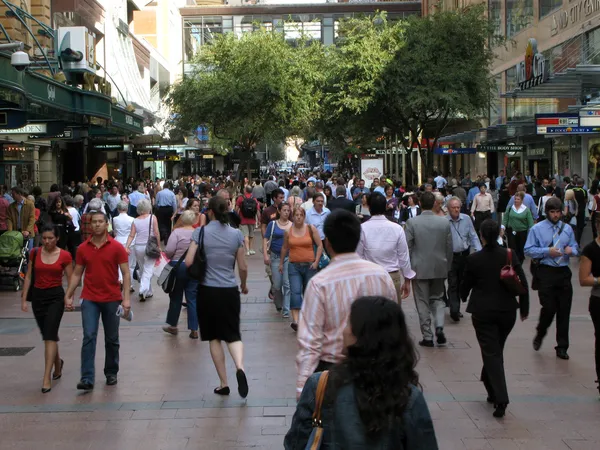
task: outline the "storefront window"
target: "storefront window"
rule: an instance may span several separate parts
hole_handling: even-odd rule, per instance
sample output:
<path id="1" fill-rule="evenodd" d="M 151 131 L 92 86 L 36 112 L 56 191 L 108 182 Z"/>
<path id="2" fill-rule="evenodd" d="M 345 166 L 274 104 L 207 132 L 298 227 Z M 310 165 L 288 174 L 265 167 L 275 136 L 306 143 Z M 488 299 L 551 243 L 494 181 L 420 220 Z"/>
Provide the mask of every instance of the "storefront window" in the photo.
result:
<path id="1" fill-rule="evenodd" d="M 502 27 L 501 15 L 502 11 L 502 0 L 489 0 L 488 9 L 489 7 L 489 16 L 494 28 L 494 35 L 499 36 L 504 36 L 504 31 Z"/>
<path id="2" fill-rule="evenodd" d="M 549 73 L 552 74 L 564 72 L 568 68 L 572 68 L 582 63 L 582 59 L 583 55 L 582 51 L 583 43 L 583 37 L 581 35 L 565 43 L 561 44 L 542 52 L 546 60 L 548 67 Z"/>
<path id="3" fill-rule="evenodd" d="M 506 0 L 506 36 L 510 37 L 515 35 L 532 24 L 533 18 L 533 0 Z"/>
<path id="4" fill-rule="evenodd" d="M 549 113 L 558 112 L 559 106 L 559 100 L 555 99 L 517 98 L 506 98 L 506 117 L 507 121 L 514 121 L 533 120 L 536 113 Z M 506 92 L 513 92 L 517 86 L 516 75 L 516 67 L 506 70 Z"/>
<path id="5" fill-rule="evenodd" d="M 502 83 L 502 76 L 503 75 L 499 74 L 494 77 L 495 84 L 495 88 L 491 94 L 489 118 L 490 118 L 490 126 L 501 124 L 503 119 L 501 98 L 500 98 Z"/>
<path id="6" fill-rule="evenodd" d="M 587 64 L 593 64 L 595 65 L 600 64 L 600 28 L 596 28 L 596 29 L 587 33 L 585 37 L 587 46 L 583 47 L 586 49 L 586 53 L 584 56 L 584 62 Z"/>
<path id="7" fill-rule="evenodd" d="M 1 150 L 0 157 L 0 184 L 5 185 L 9 187 L 18 186 L 22 187 L 29 191 L 34 186 L 34 173 L 33 146 L 18 144 L 4 144 L 0 146 Z"/>
<path id="8" fill-rule="evenodd" d="M 561 7 L 563 3 L 563 0 L 540 0 L 540 18 L 544 17 L 554 10 Z"/>

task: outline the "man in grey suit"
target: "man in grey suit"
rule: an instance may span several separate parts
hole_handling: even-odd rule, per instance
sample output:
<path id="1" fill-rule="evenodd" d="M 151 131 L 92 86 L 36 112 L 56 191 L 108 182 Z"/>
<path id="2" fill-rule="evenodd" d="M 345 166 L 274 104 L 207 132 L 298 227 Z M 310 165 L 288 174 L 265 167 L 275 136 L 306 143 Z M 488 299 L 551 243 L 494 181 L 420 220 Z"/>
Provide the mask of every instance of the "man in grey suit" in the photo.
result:
<path id="1" fill-rule="evenodd" d="M 405 232 L 410 255 L 412 269 L 416 272 L 416 276 L 412 280 L 416 307 L 418 312 L 423 340 L 418 343 L 423 347 L 434 347 L 430 316 L 434 317 L 437 341 L 438 345 L 443 345 L 447 342 L 443 331 L 445 311 L 444 296 L 444 282 L 451 268 L 453 253 L 453 244 L 451 230 L 449 222 L 446 218 L 435 215 L 432 211 L 435 201 L 434 193 L 424 192 L 420 199 L 422 214 L 407 221 Z"/>

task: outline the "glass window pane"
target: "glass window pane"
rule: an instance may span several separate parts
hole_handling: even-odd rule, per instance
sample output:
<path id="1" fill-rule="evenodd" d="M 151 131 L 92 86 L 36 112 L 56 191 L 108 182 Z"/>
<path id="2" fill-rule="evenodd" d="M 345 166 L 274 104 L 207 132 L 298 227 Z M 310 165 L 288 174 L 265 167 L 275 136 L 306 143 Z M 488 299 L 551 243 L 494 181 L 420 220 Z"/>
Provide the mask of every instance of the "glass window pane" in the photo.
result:
<path id="1" fill-rule="evenodd" d="M 530 26 L 533 20 L 533 0 L 506 0 L 506 36 L 510 37 L 518 33 L 524 29 Z"/>
<path id="2" fill-rule="evenodd" d="M 540 6 L 540 18 L 544 17 L 554 10 L 561 7 L 563 3 L 563 0 L 539 0 Z"/>
<path id="3" fill-rule="evenodd" d="M 489 0 L 488 8 L 489 8 L 490 19 L 493 25 L 494 29 L 494 35 L 499 36 L 504 36 L 504 31 L 502 27 L 501 15 L 502 11 L 502 0 Z"/>

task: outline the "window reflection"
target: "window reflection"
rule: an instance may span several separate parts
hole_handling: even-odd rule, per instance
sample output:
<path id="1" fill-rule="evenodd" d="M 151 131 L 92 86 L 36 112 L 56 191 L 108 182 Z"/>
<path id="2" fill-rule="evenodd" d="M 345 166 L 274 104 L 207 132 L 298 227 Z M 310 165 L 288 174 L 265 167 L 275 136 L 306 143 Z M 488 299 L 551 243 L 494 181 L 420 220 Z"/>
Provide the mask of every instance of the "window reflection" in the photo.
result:
<path id="1" fill-rule="evenodd" d="M 533 20 L 533 0 L 506 0 L 506 36 L 510 37 L 518 33 L 522 30 L 530 26 Z"/>

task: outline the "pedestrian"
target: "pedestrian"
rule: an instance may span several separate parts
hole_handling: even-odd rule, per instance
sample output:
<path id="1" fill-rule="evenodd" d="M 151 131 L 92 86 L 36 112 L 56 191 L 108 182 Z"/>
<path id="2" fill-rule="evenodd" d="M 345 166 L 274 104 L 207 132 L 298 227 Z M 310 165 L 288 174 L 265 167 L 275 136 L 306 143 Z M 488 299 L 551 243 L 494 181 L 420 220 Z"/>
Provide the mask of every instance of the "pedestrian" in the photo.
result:
<path id="1" fill-rule="evenodd" d="M 60 196 L 54 196 L 50 204 L 48 213 L 51 223 L 59 230 L 60 236 L 58 242 L 59 247 L 64 250 L 67 249 L 70 233 L 73 228 L 72 218 L 62 197 Z"/>
<path id="2" fill-rule="evenodd" d="M 318 274 L 311 278 L 306 289 L 298 329 L 298 343 L 299 349 L 296 360 L 298 369 L 297 388 L 297 396 L 299 396 L 306 381 L 314 372 L 326 370 L 343 359 L 343 334 L 353 301 L 359 297 L 375 295 L 386 297 L 394 301 L 398 301 L 394 284 L 388 272 L 380 265 L 361 259 L 356 252 L 361 236 L 361 225 L 356 215 L 344 210 L 337 210 L 328 217 L 325 224 L 326 236 L 325 246 L 332 259 L 329 265 Z"/>
<path id="3" fill-rule="evenodd" d="M 358 218 L 360 219 L 361 223 L 364 223 L 370 219 L 371 215 L 370 210 L 368 204 L 371 194 L 367 193 L 363 194 L 362 193 L 361 202 L 359 205 L 356 205 L 356 213 Z"/>
<path id="4" fill-rule="evenodd" d="M 480 183 L 479 188 L 479 194 L 474 197 L 471 207 L 471 216 L 475 221 L 475 229 L 478 233 L 482 222 L 487 219 L 491 218 L 493 213 L 495 212 L 493 198 L 486 190 L 487 190 L 485 183 Z"/>
<path id="5" fill-rule="evenodd" d="M 578 205 L 575 199 L 575 193 L 573 189 L 565 190 L 564 208 L 563 213 L 563 221 L 569 225 L 576 233 L 576 239 L 577 237 L 577 225 L 579 221 L 579 212 Z"/>
<path id="6" fill-rule="evenodd" d="M 421 213 L 421 207 L 417 195 L 412 194 L 407 197 L 407 205 L 402 207 L 401 215 L 400 220 L 403 225 L 410 219 L 419 216 Z"/>
<path id="7" fill-rule="evenodd" d="M 238 394 L 245 399 L 248 393 L 248 385 L 243 362 L 243 346 L 240 329 L 240 292 L 248 295 L 247 280 L 248 271 L 244 253 L 243 236 L 240 230 L 229 227 L 228 200 L 218 196 L 209 199 L 208 214 L 210 221 L 206 226 L 196 229 L 192 235 L 192 241 L 185 259 L 186 266 L 191 268 L 199 245 L 204 248 L 206 267 L 204 276 L 199 282 L 197 294 L 197 309 L 201 341 L 209 341 L 211 356 L 220 380 L 220 386 L 214 389 L 214 393 L 220 395 L 230 395 L 230 390 L 227 377 L 222 341 L 226 343 L 236 368 L 236 377 L 238 384 Z M 239 289 L 234 271 L 237 264 L 240 281 Z"/>
<path id="8" fill-rule="evenodd" d="M 252 196 L 253 188 L 249 185 L 247 185 L 244 190 L 245 191 L 243 196 L 239 196 L 236 201 L 236 213 L 241 217 L 240 231 L 241 229 L 244 239 L 244 245 L 247 257 L 257 253 L 253 250 L 254 232 L 257 221 L 257 217 L 259 213 L 260 207 L 259 201 Z"/>
<path id="9" fill-rule="evenodd" d="M 313 200 L 313 207 L 306 211 L 306 223 L 315 227 L 322 242 L 325 238 L 324 233 L 324 224 L 327 217 L 331 212 L 328 208 L 324 207 L 324 195 L 321 193 L 315 193 Z"/>
<path id="10" fill-rule="evenodd" d="M 119 317 L 117 313 L 119 306 L 123 307 L 125 317 L 130 316 L 130 280 L 128 262 L 128 255 L 123 246 L 108 235 L 108 215 L 97 211 L 90 211 L 92 235 L 78 249 L 75 268 L 65 295 L 65 310 L 73 311 L 73 293 L 81 281 L 85 269 L 85 276 L 81 298 L 81 308 L 83 331 L 83 338 L 81 354 L 81 379 L 76 389 L 87 391 L 93 390 L 95 382 L 95 365 L 96 343 L 100 317 L 103 324 L 106 350 L 104 372 L 107 386 L 117 385 L 119 366 Z M 123 294 L 121 290 L 118 274 L 119 268 L 123 275 Z"/>
<path id="11" fill-rule="evenodd" d="M 170 235 L 173 221 L 178 209 L 178 204 L 177 199 L 172 190 L 172 183 L 169 181 L 164 183 L 163 187 L 156 195 L 156 215 L 158 223 L 158 227 L 160 232 L 160 241 L 166 244 Z"/>
<path id="12" fill-rule="evenodd" d="M 579 271 L 579 281 L 581 286 L 590 286 L 591 290 L 588 309 L 594 326 L 595 334 L 595 358 L 596 382 L 600 393 L 600 239 L 597 235 L 593 241 L 586 246 L 581 253 L 581 257 Z M 600 216 L 596 215 L 594 219 L 596 222 L 595 227 L 600 227 Z"/>
<path id="13" fill-rule="evenodd" d="M 72 259 L 70 253 L 57 246 L 60 236 L 58 229 L 50 225 L 46 225 L 40 231 L 42 238 L 42 246 L 34 249 L 30 252 L 28 268 L 24 283 L 21 300 L 21 308 L 23 312 L 28 312 L 28 301 L 30 301 L 33 312 L 44 342 L 45 352 L 45 367 L 41 392 L 46 393 L 51 391 L 53 380 L 61 379 L 64 362 L 60 357 L 58 346 L 58 332 L 65 307 L 65 295 L 62 284 L 64 274 L 69 279 L 73 272 Z"/>
<path id="14" fill-rule="evenodd" d="M 581 237 L 582 237 L 586 222 L 586 214 L 585 214 L 589 196 L 587 190 L 585 189 L 584 182 L 583 178 L 577 178 L 576 185 L 572 190 L 574 193 L 574 198 L 577 204 L 576 225 L 576 239 L 578 244 L 581 245 Z"/>
<path id="15" fill-rule="evenodd" d="M 261 179 L 257 178 L 251 190 L 252 197 L 256 199 L 259 203 L 261 207 L 265 204 L 266 196 L 266 194 L 265 189 L 261 183 Z"/>
<path id="16" fill-rule="evenodd" d="M 291 328 L 296 332 L 298 328 L 298 322 L 300 311 L 302 307 L 303 297 L 304 292 L 309 281 L 316 273 L 323 250 L 322 242 L 320 238 L 317 230 L 314 226 L 306 224 L 305 219 L 306 213 L 303 208 L 297 207 L 293 212 L 293 226 L 285 233 L 283 246 L 281 252 L 279 267 L 279 272 L 283 274 L 284 266 L 284 262 L 289 253 L 289 263 L 288 270 L 291 294 L 290 301 L 290 306 L 292 317 Z"/>
<path id="17" fill-rule="evenodd" d="M 394 194 L 394 187 L 388 183 L 385 187 L 386 208 L 385 215 L 388 220 L 398 222 L 399 218 L 399 213 L 398 204 L 399 200 Z"/>
<path id="18" fill-rule="evenodd" d="M 353 201 L 348 199 L 346 193 L 346 188 L 343 186 L 336 186 L 336 198 L 329 201 L 329 210 L 333 211 L 337 209 L 344 209 L 354 214 L 356 210 L 356 205 Z"/>
<path id="19" fill-rule="evenodd" d="M 467 256 L 468 257 L 471 251 L 477 252 L 481 250 L 481 244 L 474 227 L 473 222 L 469 216 L 460 212 L 462 208 L 461 200 L 457 197 L 452 197 L 448 202 L 448 207 L 449 213 L 448 217 L 451 227 L 453 250 L 453 255 L 451 268 L 448 277 L 448 297 L 450 309 L 450 316 L 454 322 L 459 322 L 462 317 L 460 310 L 460 286 L 462 282 Z"/>
<path id="20" fill-rule="evenodd" d="M 531 195 L 526 192 L 526 186 L 523 184 L 519 184 L 515 193 L 508 202 L 506 210 L 508 212 L 513 205 L 515 204 L 517 196 L 517 192 L 522 192 L 523 195 L 522 200 L 522 204 L 524 205 L 531 211 L 534 221 L 538 221 L 538 216 L 537 205 L 535 201 Z"/>
<path id="21" fill-rule="evenodd" d="M 445 290 L 444 283 L 451 269 L 453 254 L 453 246 L 451 228 L 449 222 L 446 218 L 434 215 L 432 211 L 435 200 L 433 193 L 425 192 L 420 198 L 422 214 L 407 221 L 405 231 L 411 259 L 411 267 L 417 273 L 412 283 L 415 302 L 418 313 L 423 340 L 418 343 L 423 347 L 434 347 L 433 336 L 431 328 L 431 316 L 434 316 L 435 332 L 438 345 L 445 345 L 447 341 L 444 332 L 444 300 Z"/>
<path id="22" fill-rule="evenodd" d="M 437 450 L 438 446 L 432 420 L 424 397 L 419 387 L 419 378 L 415 369 L 418 358 L 401 307 L 395 302 L 381 296 L 359 297 L 349 305 L 349 317 L 344 320 L 344 328 L 338 331 L 340 352 L 347 356 L 327 372 L 311 374 L 303 389 L 289 430 L 285 437 L 284 446 L 285 450 L 303 450 L 309 448 L 314 427 L 322 426 L 322 448 Z M 327 376 L 320 422 L 313 423 L 313 413 L 316 409 L 317 388 L 321 378 Z"/>
<path id="23" fill-rule="evenodd" d="M 554 196 L 554 188 L 550 185 L 547 185 L 542 196 L 540 196 L 538 204 L 538 221 L 542 221 L 546 219 L 545 212 L 545 205 L 547 201 Z"/>
<path id="24" fill-rule="evenodd" d="M 569 325 L 573 291 L 571 280 L 572 275 L 569 265 L 569 258 L 580 254 L 573 229 L 561 222 L 562 210 L 562 202 L 557 198 L 551 198 L 546 203 L 546 220 L 538 223 L 531 229 L 525 245 L 525 254 L 533 259 L 538 260 L 539 264 L 531 285 L 537 285 L 541 309 L 536 335 L 533 342 L 533 347 L 537 352 L 541 346 L 548 329 L 556 314 L 556 338 L 557 344 L 555 348 L 557 357 L 566 360 L 570 358 L 567 352 L 569 345 Z"/>
<path id="25" fill-rule="evenodd" d="M 189 200 L 188 195 L 188 190 L 180 184 L 180 186 L 177 191 L 176 197 L 177 203 L 177 211 L 173 219 L 173 223 L 176 224 L 179 218 L 183 213 L 186 209 L 187 204 Z"/>
<path id="26" fill-rule="evenodd" d="M 300 186 L 294 186 L 290 191 L 287 201 L 290 205 L 292 211 L 297 207 L 298 207 L 302 204 L 301 191 L 299 187 Z"/>
<path id="27" fill-rule="evenodd" d="M 283 262 L 283 272 L 278 271 L 281 260 L 281 251 L 283 247 L 285 233 L 289 231 L 292 226 L 290 219 L 291 207 L 286 203 L 280 203 L 279 208 L 279 218 L 270 222 L 267 226 L 266 233 L 263 239 L 263 252 L 265 265 L 270 266 L 273 282 L 272 291 L 277 312 L 282 311 L 282 318 L 289 318 L 290 312 L 290 292 L 289 269 L 289 259 L 287 256 Z"/>
<path id="28" fill-rule="evenodd" d="M 117 208 L 118 215 L 112 219 L 112 227 L 115 240 L 120 243 L 125 247 L 127 244 L 128 237 L 130 236 L 134 218 L 128 215 L 128 204 L 122 201 L 117 204 Z M 133 275 L 136 265 L 136 256 L 134 251 L 130 251 L 128 259 L 128 264 L 130 272 L 131 285 L 130 292 L 134 292 L 133 283 L 134 276 Z M 119 282 L 123 283 L 123 274 L 119 271 Z"/>
<path id="29" fill-rule="evenodd" d="M 145 199 L 150 201 L 150 197 L 146 189 L 144 182 L 140 181 L 137 185 L 135 190 L 129 194 L 129 205 L 130 203 L 128 214 L 135 218 L 137 217 L 137 210 L 136 210 L 139 200 Z"/>
<path id="30" fill-rule="evenodd" d="M 369 199 L 369 209 L 372 217 L 361 225 L 361 232 L 360 241 L 357 248 L 357 252 L 360 257 L 383 267 L 390 276 L 394 284 L 397 298 L 399 301 L 407 298 L 410 294 L 411 279 L 415 278 L 415 273 L 411 267 L 408 247 L 404 230 L 400 225 L 389 220 L 386 215 L 388 201 L 381 193 L 372 193 Z"/>
<path id="31" fill-rule="evenodd" d="M 175 335 L 179 333 L 177 327 L 182 307 L 184 292 L 186 300 L 188 328 L 190 332 L 189 337 L 192 339 L 198 339 L 198 318 L 196 304 L 196 295 L 198 288 L 198 281 L 190 277 L 187 272 L 187 267 L 184 260 L 192 241 L 192 235 L 195 229 L 193 226 L 196 222 L 197 218 L 194 212 L 190 210 L 185 210 L 180 219 L 182 226 L 173 230 L 169 238 L 165 251 L 166 255 L 170 260 L 169 264 L 176 270 L 175 277 L 175 285 L 173 291 L 169 293 L 170 302 L 167 314 L 166 323 L 167 325 L 163 327 L 163 331 Z"/>
<path id="32" fill-rule="evenodd" d="M 35 226 L 35 204 L 27 199 L 27 194 L 25 190 L 20 187 L 16 186 L 11 189 L 13 201 L 9 206 L 7 216 L 7 231 L 20 231 L 28 245 L 29 251 L 33 246 L 33 240 L 35 236 L 34 228 Z"/>
<path id="33" fill-rule="evenodd" d="M 514 204 L 509 206 L 506 213 L 504 215 L 502 224 L 505 228 L 505 233 L 507 237 L 509 247 L 514 250 L 520 261 L 524 261 L 525 256 L 524 249 L 527 239 L 529 231 L 534 225 L 534 219 L 531 211 L 524 203 L 525 193 L 521 191 L 517 191 L 514 197 Z"/>
<path id="34" fill-rule="evenodd" d="M 137 215 L 132 224 L 130 234 L 124 247 L 128 253 L 134 252 L 137 264 L 141 271 L 139 283 L 139 301 L 144 302 L 153 296 L 152 286 L 153 270 L 156 260 L 146 254 L 146 250 L 149 238 L 154 235 L 158 240 L 159 234 L 159 228 L 157 219 L 151 212 L 151 206 L 150 201 L 144 199 L 139 201 L 136 209 Z"/>
<path id="35" fill-rule="evenodd" d="M 91 223 L 92 214 L 89 212 L 103 212 L 102 209 L 103 204 L 101 200 L 94 198 L 87 205 L 87 211 L 81 215 L 80 226 L 81 236 L 82 242 L 90 238 L 92 234 Z"/>
<path id="36" fill-rule="evenodd" d="M 108 192 L 105 198 L 106 207 L 107 209 L 107 213 L 109 217 L 113 217 L 119 214 L 117 210 L 117 204 L 121 201 L 121 197 L 119 193 L 119 187 L 115 182 L 110 188 L 110 192 Z"/>
<path id="37" fill-rule="evenodd" d="M 517 255 L 513 251 L 510 257 L 511 264 L 526 290 L 517 301 L 514 294 L 509 291 L 500 277 L 500 271 L 509 263 L 508 250 L 500 247 L 497 242 L 500 230 L 497 222 L 488 218 L 481 224 L 480 232 L 483 249 L 472 254 L 466 258 L 464 273 L 460 289 L 463 301 L 469 301 L 466 311 L 472 315 L 472 321 L 481 351 L 483 362 L 481 378 L 488 394 L 487 402 L 495 405 L 494 417 L 503 417 L 509 401 L 505 377 L 503 352 L 506 341 L 516 321 L 516 310 L 519 309 L 521 320 L 527 319 L 529 312 L 529 295 L 526 277 Z"/>

